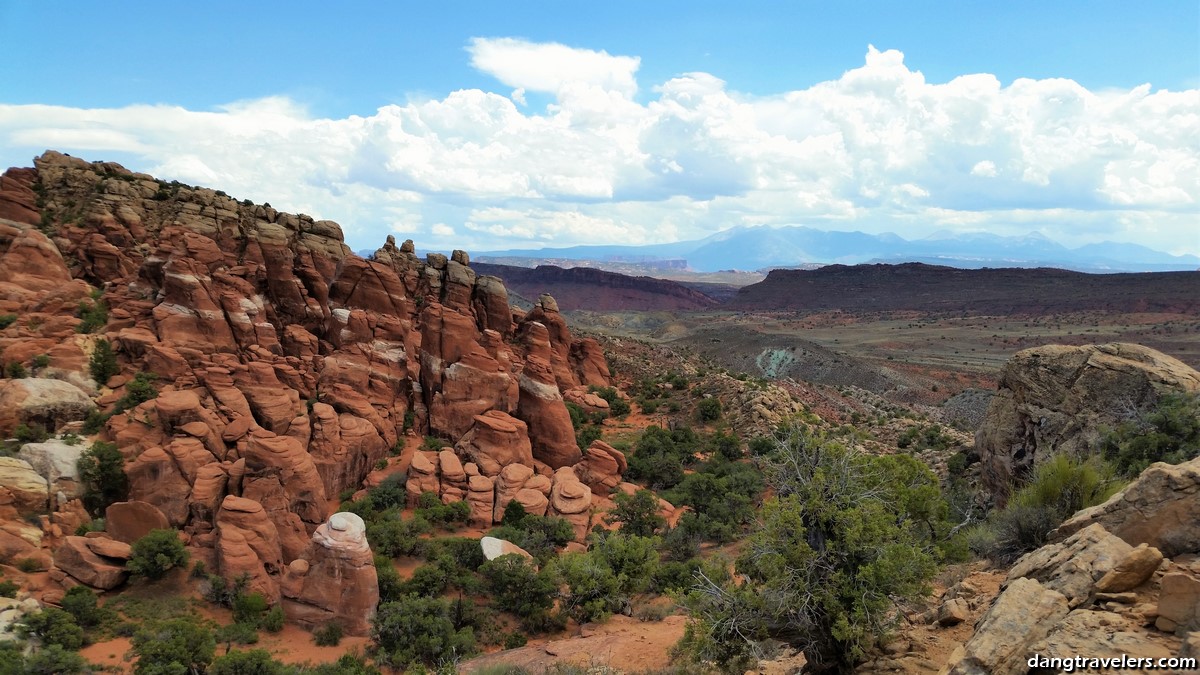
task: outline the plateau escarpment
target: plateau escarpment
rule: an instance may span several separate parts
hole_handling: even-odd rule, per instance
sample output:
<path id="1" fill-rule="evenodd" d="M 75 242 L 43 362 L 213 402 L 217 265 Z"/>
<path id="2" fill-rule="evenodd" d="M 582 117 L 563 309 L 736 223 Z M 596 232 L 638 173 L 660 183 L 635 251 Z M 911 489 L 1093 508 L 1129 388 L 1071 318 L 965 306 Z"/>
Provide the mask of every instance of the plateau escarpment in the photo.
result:
<path id="1" fill-rule="evenodd" d="M 128 528 L 140 532 L 151 522 L 179 528 L 195 553 L 228 579 L 247 573 L 253 587 L 304 624 L 374 606 L 370 557 L 360 520 L 331 512 L 334 498 L 359 488 L 364 477 L 412 432 L 444 438 L 453 449 L 415 453 L 408 479 L 411 499 L 431 491 L 443 502 L 468 501 L 480 527 L 502 516 L 504 500 L 514 495 L 533 510 L 566 516 L 581 538 L 590 526 L 592 501 L 619 483 L 624 457 L 603 443 L 581 454 L 563 397 L 583 398 L 589 385 L 608 386 L 608 368 L 598 342 L 573 337 L 552 297 L 544 296 L 529 314 L 512 311 L 503 282 L 476 273 L 463 251 L 417 259 L 411 240 L 398 246 L 391 237 L 369 260 L 350 253 L 337 224 L 230 198 L 221 192 L 160 181 L 119 166 L 46 152 L 31 169 L 10 169 L 0 181 L 0 314 L 12 317 L 0 331 L 0 360 L 37 377 L 0 381 L 0 435 L 37 425 L 52 432 L 80 432 L 83 419 L 104 420 L 98 438 L 116 443 L 129 479 Z M 69 547 L 76 559 L 63 558 L 51 575 L 65 587 L 91 578 L 111 560 L 92 538 Z M 64 494 L 45 523 L 48 544 L 89 519 L 72 494 Z M 117 366 L 94 382 L 89 361 L 112 346 Z M 363 633 L 366 621 L 361 617 L 345 626 Z M 149 381 L 158 396 L 142 396 Z"/>
<path id="2" fill-rule="evenodd" d="M 1127 274 L 1088 274 L 1055 269 L 1018 269 L 1012 268 L 968 270 L 914 263 L 894 265 L 831 265 L 812 270 L 772 270 L 764 281 L 743 288 L 724 308 L 740 310 L 775 310 L 873 312 L 902 310 L 999 316 L 1018 314 L 1040 315 L 1087 311 L 1102 311 L 1115 313 L 1148 312 L 1200 314 L 1200 272 L 1170 272 Z"/>
<path id="3" fill-rule="evenodd" d="M 563 268 L 552 265 L 540 265 L 534 268 L 482 263 L 478 263 L 474 266 L 480 273 L 493 275 L 502 279 L 507 287 L 526 297 L 535 297 L 544 292 L 554 296 L 563 312 L 584 309 L 594 311 L 648 311 L 669 310 L 692 311 L 711 309 L 718 305 L 718 300 L 677 282 L 645 276 L 632 276 L 586 267 Z"/>

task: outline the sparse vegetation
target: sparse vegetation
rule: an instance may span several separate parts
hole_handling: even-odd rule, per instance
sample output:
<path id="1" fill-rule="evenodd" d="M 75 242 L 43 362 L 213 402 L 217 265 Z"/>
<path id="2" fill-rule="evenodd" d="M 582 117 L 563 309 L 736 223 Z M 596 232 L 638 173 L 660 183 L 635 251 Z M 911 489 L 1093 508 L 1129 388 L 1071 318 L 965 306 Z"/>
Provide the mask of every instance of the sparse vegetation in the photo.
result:
<path id="1" fill-rule="evenodd" d="M 119 367 L 111 343 L 106 339 L 100 339 L 95 344 L 93 352 L 89 360 L 89 372 L 96 383 L 102 385 L 119 372 Z"/>
<path id="2" fill-rule="evenodd" d="M 1099 443 L 1100 451 L 1122 476 L 1135 477 L 1151 464 L 1159 461 L 1178 464 L 1200 456 L 1200 394 L 1176 392 L 1165 394 L 1154 408 L 1144 415 L 1123 423 L 1103 436 Z"/>
<path id="3" fill-rule="evenodd" d="M 126 566 L 133 574 L 153 580 L 161 578 L 172 569 L 186 565 L 189 557 L 185 547 L 175 530 L 160 529 L 152 531 L 132 544 L 132 554 Z M 234 606 L 235 619 L 238 614 L 238 606 Z"/>
<path id="4" fill-rule="evenodd" d="M 126 499 L 129 487 L 128 479 L 124 471 L 124 459 L 114 443 L 98 441 L 80 456 L 78 463 L 78 470 L 84 490 L 82 499 L 89 512 L 101 516 L 109 504 Z"/>

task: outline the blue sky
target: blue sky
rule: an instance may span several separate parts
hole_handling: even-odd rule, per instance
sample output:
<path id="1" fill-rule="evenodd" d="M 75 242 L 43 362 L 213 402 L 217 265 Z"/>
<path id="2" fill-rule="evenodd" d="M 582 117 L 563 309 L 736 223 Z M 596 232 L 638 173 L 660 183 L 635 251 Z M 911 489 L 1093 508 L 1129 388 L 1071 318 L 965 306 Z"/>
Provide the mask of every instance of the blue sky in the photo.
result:
<path id="1" fill-rule="evenodd" d="M 91 159 L 114 159 L 134 168 L 337 220 L 354 248 L 375 248 L 389 232 L 425 247 L 500 248 L 587 243 L 646 243 L 701 236 L 735 225 L 806 225 L 920 236 L 939 230 L 1038 231 L 1071 246 L 1106 239 L 1134 241 L 1179 253 L 1200 253 L 1200 3 L 1190 2 L 775 2 L 151 3 L 13 2 L 0 3 L 0 41 L 7 55 L 0 76 L 0 166 L 25 165 L 47 146 Z"/>

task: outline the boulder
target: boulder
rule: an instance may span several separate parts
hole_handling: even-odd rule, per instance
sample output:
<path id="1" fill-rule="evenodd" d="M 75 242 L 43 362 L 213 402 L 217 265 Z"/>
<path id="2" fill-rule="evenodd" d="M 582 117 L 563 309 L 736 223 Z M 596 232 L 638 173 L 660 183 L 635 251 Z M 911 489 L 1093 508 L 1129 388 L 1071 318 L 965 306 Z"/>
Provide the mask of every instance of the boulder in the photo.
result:
<path id="1" fill-rule="evenodd" d="M 1030 670 L 1025 661 L 1034 653 L 1034 645 L 1041 643 L 1054 627 L 1069 614 L 1068 600 L 1061 594 L 1046 588 L 1037 581 L 1023 577 L 1015 580 L 1002 592 L 978 624 L 971 639 L 951 656 L 950 662 L 940 672 L 949 675 L 1024 675 Z"/>
<path id="2" fill-rule="evenodd" d="M 25 378 L 0 380 L 0 436 L 9 437 L 20 424 L 41 426 L 51 433 L 67 423 L 82 420 L 97 407 L 85 391 L 70 383 L 59 379 Z"/>
<path id="3" fill-rule="evenodd" d="M 561 517 L 570 522 L 574 530 L 576 541 L 584 541 L 590 530 L 590 512 L 592 500 L 592 490 L 582 483 L 570 467 L 564 467 L 555 472 L 552 485 L 548 515 Z"/>
<path id="4" fill-rule="evenodd" d="M 505 509 L 510 501 L 514 499 L 519 491 L 521 491 L 525 484 L 533 475 L 533 470 L 530 466 L 522 464 L 510 464 L 503 468 L 495 481 L 494 521 L 498 523 L 502 521 Z M 540 515 L 544 515 L 544 508 Z"/>
<path id="5" fill-rule="evenodd" d="M 455 450 L 459 455 L 476 464 L 482 474 L 491 477 L 497 476 L 504 467 L 514 463 L 532 466 L 534 460 L 526 423 L 499 410 L 492 410 L 474 417 L 472 428 L 456 443 Z"/>
<path id="6" fill-rule="evenodd" d="M 1133 344 L 1115 343 L 1111 344 L 1078 346 L 1047 345 L 1018 352 L 1004 365 L 996 395 L 992 398 L 984 423 L 977 432 L 975 446 L 980 455 L 985 483 L 1003 499 L 1010 484 L 1023 480 L 1035 463 L 1060 452 L 1087 454 L 1105 428 L 1112 428 L 1132 415 L 1152 408 L 1163 393 L 1174 391 L 1200 391 L 1200 374 L 1180 361 L 1149 348 Z"/>
<path id="7" fill-rule="evenodd" d="M 77 466 L 77 462 L 85 447 L 82 443 L 71 445 L 59 439 L 51 439 L 42 443 L 33 443 L 22 445 L 17 457 L 24 460 L 40 475 L 47 480 L 49 493 L 55 498 L 55 504 L 79 497 L 82 493 Z"/>
<path id="8" fill-rule="evenodd" d="M 1156 625 L 1161 631 L 1174 632 L 1181 628 L 1189 631 L 1200 629 L 1200 579 L 1184 572 L 1174 572 L 1163 575 L 1157 613 L 1158 617 Z"/>
<path id="9" fill-rule="evenodd" d="M 115 540 L 131 544 L 155 529 L 168 529 L 170 525 L 166 516 L 152 504 L 140 501 L 127 501 L 125 502 L 116 502 L 108 506 L 105 511 L 105 530 Z"/>
<path id="10" fill-rule="evenodd" d="M 1099 524 L 1131 545 L 1146 544 L 1160 550 L 1164 556 L 1171 557 L 1188 553 L 1200 553 L 1200 457 L 1178 465 L 1157 463 L 1148 468 L 1122 491 L 1101 504 L 1078 512 L 1059 526 L 1051 537 L 1062 538 L 1093 524 Z"/>
<path id="11" fill-rule="evenodd" d="M 125 582 L 129 574 L 125 567 L 125 563 L 128 558 L 128 547 L 119 552 L 101 543 L 92 543 L 98 541 L 78 536 L 66 536 L 54 551 L 54 565 L 79 582 L 97 589 L 106 590 L 114 589 Z M 114 553 L 124 552 L 124 557 L 107 557 L 96 550 Z"/>
<path id="12" fill-rule="evenodd" d="M 416 506 L 421 494 L 428 492 L 439 495 L 440 483 L 437 474 L 437 465 L 430 455 L 424 452 L 418 451 L 413 455 L 410 465 L 406 486 L 407 502 L 409 507 Z"/>
<path id="13" fill-rule="evenodd" d="M 1100 526 L 1094 524 L 1078 532 L 1060 543 L 1047 545 L 1022 557 L 1012 567 L 1007 578 L 1009 582 L 1023 577 L 1038 580 L 1047 589 L 1059 592 L 1066 598 L 1071 608 L 1078 607 L 1089 599 L 1097 582 L 1129 556 L 1133 549 L 1129 545 Z"/>
<path id="14" fill-rule="evenodd" d="M 962 598 L 952 598 L 942 603 L 938 609 L 937 618 L 938 624 L 942 626 L 952 626 L 964 622 L 970 618 L 970 607 L 966 600 Z"/>
<path id="15" fill-rule="evenodd" d="M 21 459 L 10 457 L 0 457 L 0 509 L 11 508 L 13 514 L 28 515 L 43 513 L 48 509 L 49 487 L 46 479 L 42 476 L 27 462 Z"/>
<path id="16" fill-rule="evenodd" d="M 627 463 L 624 454 L 603 441 L 595 440 L 586 450 L 582 461 L 573 468 L 581 481 L 588 486 L 596 494 L 607 495 L 622 482 L 622 475 L 627 469 Z"/>
<path id="17" fill-rule="evenodd" d="M 494 560 L 504 555 L 513 554 L 520 555 L 532 563 L 536 559 L 522 548 L 506 540 L 488 536 L 481 538 L 480 542 L 483 553 L 487 560 Z"/>
<path id="18" fill-rule="evenodd" d="M 348 635 L 361 636 L 369 634 L 379 597 L 378 581 L 372 553 L 367 540 L 365 522 L 356 514 L 340 512 L 333 515 L 315 530 L 309 546 L 298 561 L 301 565 L 289 565 L 284 581 L 284 607 L 289 619 L 309 629 L 315 629 L 331 621 L 337 621 Z"/>
<path id="19" fill-rule="evenodd" d="M 1108 572 L 1096 583 L 1096 591 L 1108 593 L 1120 593 L 1134 589 L 1148 581 L 1159 567 L 1164 558 L 1160 551 L 1143 543 L 1130 551 Z"/>
<path id="20" fill-rule="evenodd" d="M 1160 659 L 1173 656 L 1173 651 L 1160 639 L 1154 639 L 1140 626 L 1123 616 L 1109 612 L 1078 609 L 1073 611 L 1060 623 L 1054 626 L 1043 642 L 1034 645 L 1029 655 L 1037 654 L 1044 657 L 1074 660 L 1078 655 L 1087 658 L 1126 656 L 1130 658 Z"/>

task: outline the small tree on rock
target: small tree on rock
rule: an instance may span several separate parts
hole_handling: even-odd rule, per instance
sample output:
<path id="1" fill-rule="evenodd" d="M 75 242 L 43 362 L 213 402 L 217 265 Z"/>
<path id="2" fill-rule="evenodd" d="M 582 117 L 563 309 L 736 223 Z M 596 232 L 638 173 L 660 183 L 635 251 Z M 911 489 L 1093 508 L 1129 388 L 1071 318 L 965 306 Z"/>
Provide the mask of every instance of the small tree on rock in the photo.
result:
<path id="1" fill-rule="evenodd" d="M 158 579 L 164 576 L 169 570 L 186 565 L 189 557 L 183 543 L 175 530 L 159 529 L 150 532 L 132 545 L 132 554 L 126 566 L 133 574 L 152 579 Z"/>

